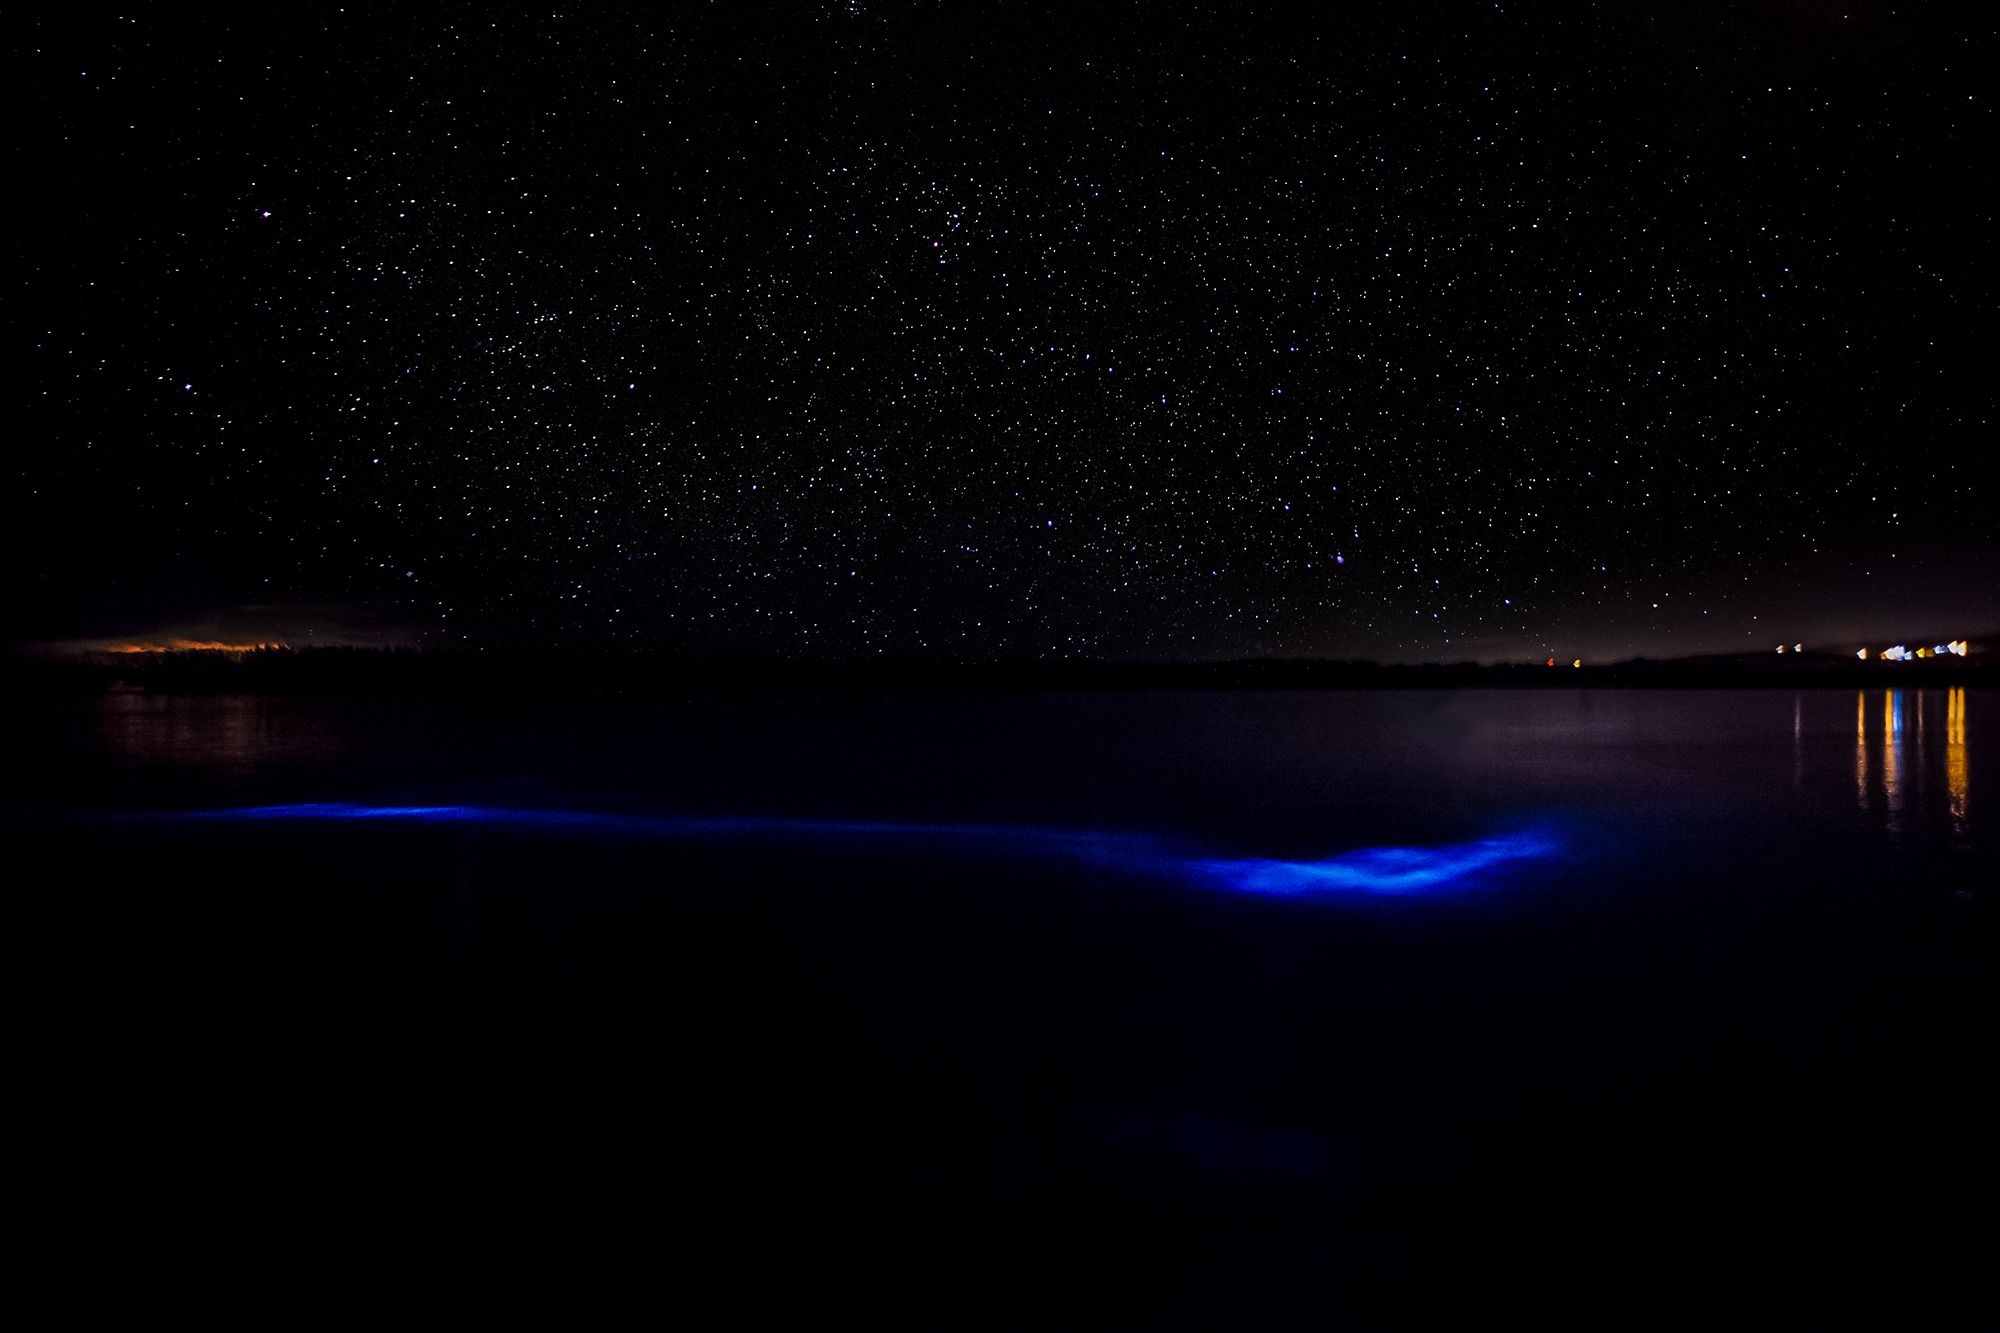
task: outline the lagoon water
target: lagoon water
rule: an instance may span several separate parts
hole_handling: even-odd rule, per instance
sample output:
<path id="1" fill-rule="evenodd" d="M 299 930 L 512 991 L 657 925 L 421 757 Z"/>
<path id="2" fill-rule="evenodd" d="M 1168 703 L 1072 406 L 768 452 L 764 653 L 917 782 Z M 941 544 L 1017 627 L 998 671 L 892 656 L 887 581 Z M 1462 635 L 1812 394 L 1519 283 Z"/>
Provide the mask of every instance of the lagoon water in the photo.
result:
<path id="1" fill-rule="evenodd" d="M 1889 1300 L 1921 1324 L 1976 1290 L 1992 1196 L 1993 894 L 2000 881 L 2000 700 L 1976 690 L 765 695 L 513 700 L 102 696 L 21 701 L 9 710 L 9 825 L 37 886 L 35 923 L 62 1000 L 45 1028 L 63 1104 L 64 1228 L 132 1281 L 284 1309 L 307 1292 L 591 1314 L 666 1312 L 739 1323 L 800 1304 L 948 1324 L 1412 1323 L 1478 1308 L 1637 1314 L 1731 1300 L 1804 1315 Z"/>

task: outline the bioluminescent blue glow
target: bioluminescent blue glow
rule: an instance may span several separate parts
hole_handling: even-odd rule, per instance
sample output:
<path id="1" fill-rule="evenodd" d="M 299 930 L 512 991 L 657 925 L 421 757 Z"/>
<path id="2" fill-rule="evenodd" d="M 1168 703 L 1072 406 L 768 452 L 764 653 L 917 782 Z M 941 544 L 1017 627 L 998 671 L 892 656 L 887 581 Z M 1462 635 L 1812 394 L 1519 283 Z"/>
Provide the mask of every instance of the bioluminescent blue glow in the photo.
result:
<path id="1" fill-rule="evenodd" d="M 348 803 L 301 803 L 178 813 L 165 818 L 206 821 L 368 821 L 489 825 L 631 837 L 880 838 L 993 844 L 1017 854 L 1055 858 L 1248 894 L 1305 898 L 1351 894 L 1414 895 L 1470 887 L 1483 873 L 1509 863 L 1548 858 L 1560 851 L 1560 841 L 1544 827 L 1475 840 L 1426 846 L 1382 846 L 1353 849 L 1320 859 L 1232 858 L 1200 853 L 1153 835 L 1026 826 L 791 818 L 669 816 L 464 805 L 379 805 Z"/>
<path id="2" fill-rule="evenodd" d="M 1537 830 L 1475 841 L 1428 847 L 1366 847 L 1321 860 L 1254 859 L 1190 861 L 1190 868 L 1242 892 L 1292 896 L 1345 891 L 1378 894 L 1413 894 L 1463 881 L 1486 869 L 1507 862 L 1548 857 L 1558 849 L 1553 838 Z"/>

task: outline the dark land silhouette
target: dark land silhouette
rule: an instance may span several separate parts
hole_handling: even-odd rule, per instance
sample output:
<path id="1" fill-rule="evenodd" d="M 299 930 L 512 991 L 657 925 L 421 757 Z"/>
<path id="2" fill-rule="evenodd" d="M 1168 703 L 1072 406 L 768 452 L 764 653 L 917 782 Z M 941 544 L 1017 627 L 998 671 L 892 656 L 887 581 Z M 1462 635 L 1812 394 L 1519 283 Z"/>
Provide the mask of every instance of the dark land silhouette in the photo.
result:
<path id="1" fill-rule="evenodd" d="M 1610 662 L 1387 664 L 1364 660 L 1277 658 L 1165 662 L 1015 659 L 980 661 L 892 658 L 815 661 L 762 658 L 683 658 L 643 654 L 578 654 L 436 649 L 273 646 L 239 652 L 200 650 L 88 655 L 58 660 L 15 657 L 5 667 L 14 688 L 76 692 L 131 689 L 170 692 L 322 693 L 647 692 L 689 690 L 884 690 L 909 689 L 1074 690 L 1556 688 L 1872 688 L 2000 684 L 2000 671 L 1975 641 L 1971 655 L 1888 662 L 1829 652 L 1733 654 Z"/>

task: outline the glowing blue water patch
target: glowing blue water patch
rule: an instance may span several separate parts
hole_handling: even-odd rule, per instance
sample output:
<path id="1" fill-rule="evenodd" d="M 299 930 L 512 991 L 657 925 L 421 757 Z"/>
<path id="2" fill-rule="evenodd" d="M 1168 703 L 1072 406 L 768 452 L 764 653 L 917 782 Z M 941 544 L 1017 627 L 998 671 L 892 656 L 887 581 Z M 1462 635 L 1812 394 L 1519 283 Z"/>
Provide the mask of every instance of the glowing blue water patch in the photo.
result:
<path id="1" fill-rule="evenodd" d="M 1378 894 L 1415 894 L 1468 881 L 1481 872 L 1504 863 L 1549 857 L 1559 849 L 1554 839 L 1545 833 L 1534 831 L 1470 842 L 1428 847 L 1369 847 L 1318 861 L 1262 859 L 1190 861 L 1190 869 L 1242 892 L 1288 896 L 1346 892 Z"/>
<path id="2" fill-rule="evenodd" d="M 1473 841 L 1417 847 L 1367 847 L 1321 859 L 1229 858 L 1198 854 L 1153 835 L 1019 826 L 820 819 L 683 817 L 461 805 L 373 805 L 349 803 L 302 803 L 180 813 L 169 819 L 209 821 L 368 821 L 499 825 L 544 830 L 650 837 L 869 838 L 980 843 L 1021 854 L 1046 856 L 1249 894 L 1301 897 L 1355 894 L 1414 895 L 1472 886 L 1483 873 L 1506 864 L 1550 857 L 1560 850 L 1559 840 L 1546 829 L 1533 829 Z"/>

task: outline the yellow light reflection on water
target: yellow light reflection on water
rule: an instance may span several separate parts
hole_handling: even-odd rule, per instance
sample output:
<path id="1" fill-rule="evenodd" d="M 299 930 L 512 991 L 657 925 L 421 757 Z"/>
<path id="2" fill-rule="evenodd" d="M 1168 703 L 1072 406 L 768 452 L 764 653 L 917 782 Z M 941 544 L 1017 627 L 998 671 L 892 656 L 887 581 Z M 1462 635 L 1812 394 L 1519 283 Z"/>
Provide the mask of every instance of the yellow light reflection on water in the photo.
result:
<path id="1" fill-rule="evenodd" d="M 1883 794 L 1890 828 L 1894 830 L 1900 827 L 1903 804 L 1903 793 L 1901 779 L 1900 691 L 1884 691 L 1883 738 Z"/>
<path id="2" fill-rule="evenodd" d="M 1946 689 L 1943 743 L 1944 798 L 1942 811 L 1936 799 L 1938 733 L 1923 714 L 1935 705 L 1931 690 L 1914 691 L 1910 705 L 1916 715 L 1907 725 L 1904 690 L 1883 690 L 1878 718 L 1866 691 L 1857 690 L 1854 781 L 1858 810 L 1882 809 L 1885 828 L 1892 833 L 1905 833 L 1906 814 L 1920 826 L 1936 827 L 1942 814 L 1956 843 L 1963 843 L 1969 831 L 1969 752 L 1966 723 L 1968 691 L 1962 686 Z M 1879 744 L 1879 761 L 1870 751 Z"/>
<path id="3" fill-rule="evenodd" d="M 1857 728 L 1855 758 L 1855 776 L 1857 803 L 1860 809 L 1865 810 L 1869 807 L 1869 788 L 1867 772 L 1867 715 L 1865 691 L 1857 690 Z"/>
<path id="4" fill-rule="evenodd" d="M 1946 778 L 1950 817 L 1954 835 L 1962 836 L 1967 832 L 1968 773 L 1966 738 L 1966 690 L 1962 687 L 1954 687 L 1947 692 Z"/>

